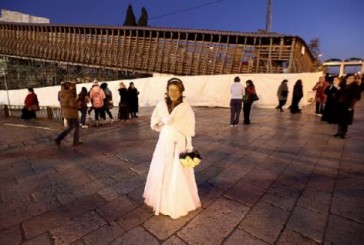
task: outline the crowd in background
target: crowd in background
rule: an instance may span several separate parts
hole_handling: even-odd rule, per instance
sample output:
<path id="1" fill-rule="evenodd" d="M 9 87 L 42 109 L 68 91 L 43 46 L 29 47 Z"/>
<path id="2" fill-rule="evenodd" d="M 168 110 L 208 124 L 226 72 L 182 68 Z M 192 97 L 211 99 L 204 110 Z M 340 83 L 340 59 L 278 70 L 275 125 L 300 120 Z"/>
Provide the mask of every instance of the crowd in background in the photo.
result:
<path id="1" fill-rule="evenodd" d="M 100 86 L 97 80 L 95 80 L 89 92 L 87 92 L 87 88 L 83 87 L 77 97 L 78 108 L 81 113 L 81 122 L 82 128 L 87 128 L 86 121 L 87 114 L 90 115 L 93 110 L 94 114 L 95 126 L 103 125 L 107 121 L 107 117 L 109 118 L 109 122 L 112 123 L 114 122 L 114 118 L 110 110 L 114 107 L 113 95 L 111 91 L 108 87 L 108 83 L 102 83 Z M 133 82 L 129 83 L 129 88 L 126 88 L 125 84 L 121 82 L 118 90 L 120 98 L 119 99 L 119 108 L 117 118 L 119 120 L 123 120 L 127 121 L 131 118 L 137 118 L 138 108 L 139 108 L 138 99 L 139 91 L 135 87 Z M 87 106 L 90 102 L 90 107 Z"/>
<path id="2" fill-rule="evenodd" d="M 364 90 L 364 78 L 359 75 L 352 74 L 348 74 L 342 77 L 334 76 L 322 76 L 312 89 L 315 93 L 315 111 L 316 115 L 320 116 L 322 121 L 338 125 L 338 129 L 335 137 L 345 138 L 348 130 L 348 126 L 353 123 L 355 105 L 357 101 L 361 99 L 361 94 Z M 251 80 L 246 81 L 246 87 L 240 84 L 240 77 L 235 77 L 234 82 L 230 88 L 231 99 L 230 104 L 231 111 L 230 122 L 231 127 L 236 127 L 239 122 L 239 118 L 242 107 L 244 112 L 244 124 L 250 124 L 250 113 L 253 102 L 259 99 L 256 93 L 254 85 Z M 303 83 L 301 79 L 297 79 L 293 88 L 292 100 L 291 104 L 288 108 L 292 114 L 299 114 L 303 111 L 299 108 L 299 104 L 304 95 L 303 90 Z M 278 88 L 277 92 L 278 104 L 276 108 L 279 112 L 284 112 L 283 107 L 286 105 L 289 93 L 288 84 L 288 80 L 284 79 Z"/>

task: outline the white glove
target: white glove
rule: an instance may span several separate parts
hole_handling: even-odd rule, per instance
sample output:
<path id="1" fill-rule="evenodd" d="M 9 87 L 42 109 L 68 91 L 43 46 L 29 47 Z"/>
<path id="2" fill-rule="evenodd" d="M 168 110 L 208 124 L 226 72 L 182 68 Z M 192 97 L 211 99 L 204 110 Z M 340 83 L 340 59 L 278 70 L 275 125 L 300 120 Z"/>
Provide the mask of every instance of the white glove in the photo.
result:
<path id="1" fill-rule="evenodd" d="M 192 142 L 192 138 L 189 136 L 190 137 L 186 137 L 186 152 L 192 152 L 193 150 Z"/>

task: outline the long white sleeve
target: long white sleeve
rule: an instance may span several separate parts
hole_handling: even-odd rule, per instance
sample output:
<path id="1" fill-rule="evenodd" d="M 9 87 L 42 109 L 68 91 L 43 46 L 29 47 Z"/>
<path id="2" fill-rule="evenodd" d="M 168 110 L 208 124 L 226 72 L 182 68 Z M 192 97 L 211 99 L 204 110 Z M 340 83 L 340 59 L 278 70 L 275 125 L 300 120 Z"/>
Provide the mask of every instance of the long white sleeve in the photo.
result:
<path id="1" fill-rule="evenodd" d="M 186 152 L 191 152 L 193 151 L 192 138 L 191 136 L 186 136 Z"/>

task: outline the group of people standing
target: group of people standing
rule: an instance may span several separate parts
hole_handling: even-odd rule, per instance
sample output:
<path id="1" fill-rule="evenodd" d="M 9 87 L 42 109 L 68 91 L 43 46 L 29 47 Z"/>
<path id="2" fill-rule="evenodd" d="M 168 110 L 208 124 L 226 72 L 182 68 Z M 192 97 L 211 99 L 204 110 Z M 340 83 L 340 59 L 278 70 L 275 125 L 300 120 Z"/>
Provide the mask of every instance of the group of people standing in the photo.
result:
<path id="1" fill-rule="evenodd" d="M 326 121 L 332 124 L 338 124 L 338 128 L 337 132 L 334 136 L 336 137 L 345 138 L 349 125 L 353 124 L 353 119 L 355 103 L 361 98 L 361 93 L 364 89 L 363 79 L 358 75 L 352 74 L 348 74 L 343 78 L 335 77 L 332 79 L 328 79 L 322 76 L 312 89 L 315 93 L 315 113 L 320 116 L 322 121 Z M 292 103 L 289 108 L 292 114 L 301 113 L 301 111 L 298 106 L 300 101 L 303 96 L 303 87 L 302 82 L 299 78 L 296 82 L 294 86 L 292 98 Z M 283 113 L 283 107 L 286 103 L 289 91 L 288 92 L 287 80 L 283 80 L 278 89 L 277 95 L 279 100 L 279 105 L 275 108 Z"/>
<path id="2" fill-rule="evenodd" d="M 348 130 L 348 126 L 353 123 L 354 111 L 356 102 L 361 99 L 361 94 L 364 90 L 363 78 L 357 75 L 351 73 L 342 78 L 336 77 L 332 79 L 326 79 L 322 76 L 313 89 L 316 93 L 316 114 L 321 115 L 321 120 L 333 124 L 337 124 L 338 128 L 335 137 L 345 138 Z"/>
<path id="3" fill-rule="evenodd" d="M 127 121 L 130 118 L 138 118 L 137 113 L 138 113 L 139 105 L 138 98 L 139 92 L 132 81 L 129 85 L 129 88 L 126 88 L 125 84 L 122 81 L 119 85 L 119 89 L 118 90 L 120 98 L 118 115 L 118 119 Z"/>
<path id="4" fill-rule="evenodd" d="M 86 87 L 82 87 L 81 92 L 77 95 L 78 108 L 81 113 L 81 124 L 83 128 L 87 128 L 86 119 L 87 113 L 90 114 L 93 110 L 95 114 L 95 121 L 96 126 L 102 125 L 106 120 L 106 114 L 109 118 L 111 123 L 114 121 L 113 116 L 110 110 L 112 109 L 114 105 L 112 92 L 108 87 L 108 83 L 103 83 L 99 86 L 98 82 L 96 79 L 88 93 Z M 129 120 L 129 113 L 131 118 L 138 118 L 137 114 L 139 106 L 138 103 L 138 96 L 139 92 L 134 86 L 134 82 L 131 82 L 127 90 L 123 82 L 121 82 L 118 91 L 120 96 L 118 116 L 118 119 L 123 120 Z M 89 109 L 87 104 L 91 102 L 91 106 Z"/>
<path id="5" fill-rule="evenodd" d="M 98 81 L 95 79 L 89 93 L 85 87 L 83 87 L 78 95 L 76 93 L 76 84 L 72 82 L 66 82 L 61 85 L 61 90 L 58 95 L 63 116 L 67 122 L 67 128 L 60 134 L 59 134 L 55 140 L 56 145 L 60 146 L 61 141 L 74 129 L 73 145 L 77 146 L 83 143 L 79 141 L 79 125 L 83 128 L 89 128 L 86 124 L 86 116 L 93 110 L 95 114 L 95 118 L 96 126 L 102 125 L 102 124 L 106 119 L 106 113 L 109 117 L 112 124 L 113 120 L 113 116 L 110 110 L 113 106 L 113 98 L 111 90 L 108 87 L 108 83 L 103 83 L 99 86 Z M 125 85 L 121 82 L 119 92 L 120 95 L 119 112 L 118 118 L 126 120 L 129 118 L 129 112 L 133 117 L 137 117 L 136 113 L 138 112 L 138 92 L 133 83 L 130 83 L 130 88 L 126 90 Z M 78 112 L 81 112 L 81 119 L 79 122 Z M 88 103 L 91 103 L 91 107 L 88 109 Z M 132 103 L 130 103 L 132 98 Z"/>

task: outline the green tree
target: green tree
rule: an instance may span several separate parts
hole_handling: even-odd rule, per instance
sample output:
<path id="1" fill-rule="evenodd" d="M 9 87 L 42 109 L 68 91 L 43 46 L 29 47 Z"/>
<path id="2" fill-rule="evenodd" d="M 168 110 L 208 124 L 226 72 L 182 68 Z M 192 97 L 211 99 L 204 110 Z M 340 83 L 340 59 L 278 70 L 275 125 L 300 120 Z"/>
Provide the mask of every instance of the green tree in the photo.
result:
<path id="1" fill-rule="evenodd" d="M 148 26 L 148 15 L 147 10 L 143 7 L 142 6 L 141 15 L 138 21 L 138 26 Z"/>
<path id="2" fill-rule="evenodd" d="M 127 10 L 126 17 L 124 22 L 124 26 L 136 26 L 136 20 L 131 4 L 129 4 Z"/>

